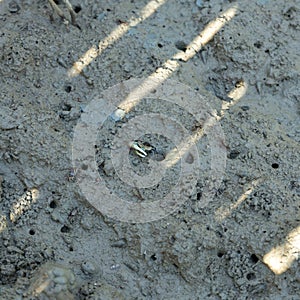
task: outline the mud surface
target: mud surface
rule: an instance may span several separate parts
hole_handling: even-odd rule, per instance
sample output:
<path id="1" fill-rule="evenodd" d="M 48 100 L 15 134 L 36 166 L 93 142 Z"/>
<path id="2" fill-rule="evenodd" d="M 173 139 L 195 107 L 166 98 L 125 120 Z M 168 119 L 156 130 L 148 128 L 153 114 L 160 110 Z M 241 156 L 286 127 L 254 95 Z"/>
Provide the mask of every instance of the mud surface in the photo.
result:
<path id="1" fill-rule="evenodd" d="M 148 17 L 143 17 L 143 10 L 149 1 L 72 1 L 77 15 L 77 26 L 66 24 L 53 13 L 47 1 L 21 1 L 1 0 L 0 5 L 0 206 L 0 299 L 295 299 L 299 299 L 300 289 L 299 254 L 300 250 L 299 209 L 300 187 L 299 157 L 300 125 L 299 82 L 300 8 L 299 1 L 268 0 L 246 1 L 182 1 L 178 0 L 150 1 L 159 7 Z M 72 143 L 74 128 L 89 102 L 108 88 L 131 78 L 146 78 L 161 68 L 169 69 L 170 79 L 187 85 L 210 99 L 210 105 L 216 111 L 225 136 L 224 148 L 227 155 L 226 168 L 221 185 L 215 191 L 213 201 L 203 208 L 201 204 L 204 187 L 211 183 L 205 173 L 211 159 L 207 137 L 197 142 L 202 170 L 193 193 L 185 203 L 171 215 L 151 223 L 139 224 L 123 223 L 103 215 L 88 202 L 76 183 L 76 170 L 72 169 Z M 174 165 L 159 187 L 151 191 L 124 186 L 110 161 L 111 142 L 128 118 L 117 122 L 108 119 L 99 133 L 95 153 L 99 171 L 109 188 L 129 201 L 149 201 L 163 196 L 169 192 L 180 173 L 179 165 Z M 176 60 L 177 68 L 169 68 L 163 65 L 178 53 L 184 56 L 190 51 L 188 46 L 212 20 L 233 7 L 237 7 L 236 13 L 212 38 L 189 58 Z M 143 159 L 131 151 L 129 157 L 137 174 L 145 174 L 150 159 L 161 161 L 174 145 L 164 136 L 150 135 L 143 137 L 159 150 Z M 70 78 L 71 67 L 92 47 L 102 50 L 80 73 Z M 193 132 L 195 125 L 179 107 L 171 107 L 169 113 L 174 114 L 189 131 Z M 127 115 L 133 117 L 151 109 L 160 111 L 159 104 L 145 100 Z M 234 88 L 246 92 L 236 101 L 232 101 Z M 124 31 L 120 36 L 115 32 L 107 42 L 103 42 L 117 27 Z M 62 2 L 58 6 L 69 16 Z M 140 20 L 132 27 L 131 19 Z"/>

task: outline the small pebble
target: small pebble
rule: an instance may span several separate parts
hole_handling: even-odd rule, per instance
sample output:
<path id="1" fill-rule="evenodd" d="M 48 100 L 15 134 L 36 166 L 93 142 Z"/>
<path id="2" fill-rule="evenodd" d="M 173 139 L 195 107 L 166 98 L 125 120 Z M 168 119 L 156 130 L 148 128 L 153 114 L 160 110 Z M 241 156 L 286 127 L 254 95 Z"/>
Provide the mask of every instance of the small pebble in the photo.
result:
<path id="1" fill-rule="evenodd" d="M 63 111 L 61 112 L 62 116 L 68 116 L 70 113 L 70 111 Z"/>
<path id="2" fill-rule="evenodd" d="M 67 283 L 67 279 L 65 277 L 61 276 L 57 277 L 56 277 L 52 280 L 56 283 L 61 284 L 66 284 Z"/>
<path id="3" fill-rule="evenodd" d="M 81 113 L 85 112 L 86 105 L 80 105 L 80 111 Z"/>
<path id="4" fill-rule="evenodd" d="M 81 226 L 84 228 L 82 229 L 88 230 L 92 229 L 93 225 L 89 220 L 84 220 L 86 219 L 82 220 L 81 221 Z"/>
<path id="5" fill-rule="evenodd" d="M 203 3 L 203 1 L 201 0 L 197 0 L 196 3 L 196 4 L 198 7 L 202 7 Z"/>
<path id="6" fill-rule="evenodd" d="M 115 264 L 111 266 L 110 269 L 112 270 L 116 270 L 120 269 L 120 265 L 119 264 Z"/>
<path id="7" fill-rule="evenodd" d="M 270 0 L 258 0 L 256 1 L 257 5 L 262 6 L 267 5 L 269 1 Z"/>
<path id="8" fill-rule="evenodd" d="M 110 246 L 118 248 L 122 248 L 126 247 L 127 243 L 126 245 L 126 241 L 125 239 L 121 239 L 115 242 Z"/>
<path id="9" fill-rule="evenodd" d="M 94 274 L 96 271 L 96 269 L 94 265 L 90 262 L 83 262 L 81 266 L 82 270 L 85 274 Z"/>
<path id="10" fill-rule="evenodd" d="M 97 20 L 100 21 L 101 21 L 108 15 L 104 12 L 100 13 L 97 17 Z"/>
<path id="11" fill-rule="evenodd" d="M 25 252 L 20 249 L 14 246 L 8 246 L 7 249 L 9 252 L 16 252 L 17 253 L 22 254 Z"/>
<path id="12" fill-rule="evenodd" d="M 108 161 L 105 161 L 103 169 L 104 173 L 108 176 L 113 176 L 114 172 L 114 167 L 111 161 L 110 160 L 106 160 Z"/>
<path id="13" fill-rule="evenodd" d="M 53 268 L 52 272 L 55 276 L 60 277 L 64 275 L 65 274 L 65 270 L 64 269 L 55 267 L 56 268 Z"/>
<path id="14" fill-rule="evenodd" d="M 56 285 L 53 289 L 51 293 L 52 294 L 59 294 L 63 289 L 63 285 Z"/>
<path id="15" fill-rule="evenodd" d="M 80 113 L 77 108 L 73 107 L 72 108 L 70 112 L 70 115 L 71 119 L 75 119 L 79 117 L 80 115 Z"/>
<path id="16" fill-rule="evenodd" d="M 52 220 L 57 222 L 62 223 L 64 222 L 64 220 L 61 214 L 59 214 L 61 213 L 57 211 L 53 211 L 51 214 L 51 218 Z"/>
<path id="17" fill-rule="evenodd" d="M 120 109 L 118 109 L 114 111 L 110 116 L 110 117 L 113 121 L 117 122 L 124 118 L 125 114 L 126 114 L 124 110 Z"/>
<path id="18" fill-rule="evenodd" d="M 93 79 L 88 78 L 86 81 L 87 84 L 90 85 L 90 86 L 94 84 L 94 83 Z"/>

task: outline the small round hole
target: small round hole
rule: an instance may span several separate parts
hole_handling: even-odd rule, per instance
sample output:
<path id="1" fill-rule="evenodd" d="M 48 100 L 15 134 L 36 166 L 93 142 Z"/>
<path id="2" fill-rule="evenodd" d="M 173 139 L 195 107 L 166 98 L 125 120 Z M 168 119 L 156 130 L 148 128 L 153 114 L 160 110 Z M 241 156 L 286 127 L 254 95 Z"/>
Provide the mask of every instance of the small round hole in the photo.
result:
<path id="1" fill-rule="evenodd" d="M 259 41 L 255 43 L 254 42 L 254 46 L 259 49 L 262 47 L 262 43 Z"/>
<path id="2" fill-rule="evenodd" d="M 273 163 L 272 166 L 272 168 L 277 169 L 279 168 L 279 164 L 277 163 Z"/>
<path id="3" fill-rule="evenodd" d="M 70 228 L 68 226 L 64 225 L 61 229 L 62 234 L 63 233 L 66 233 L 70 231 Z"/>
<path id="4" fill-rule="evenodd" d="M 29 232 L 30 235 L 35 235 L 35 230 L 34 229 L 30 229 Z"/>
<path id="5" fill-rule="evenodd" d="M 258 262 L 259 260 L 259 259 L 255 254 L 251 254 L 250 258 L 251 262 L 255 263 L 254 264 Z"/>
<path id="6" fill-rule="evenodd" d="M 156 255 L 154 253 L 150 258 L 152 259 L 150 260 L 156 261 L 157 259 Z"/>
<path id="7" fill-rule="evenodd" d="M 56 209 L 57 205 L 55 201 L 51 201 L 49 204 L 49 207 L 54 209 L 55 207 Z"/>
<path id="8" fill-rule="evenodd" d="M 247 279 L 250 280 L 254 280 L 256 277 L 254 273 L 248 273 L 246 276 Z"/>
<path id="9" fill-rule="evenodd" d="M 68 93 L 70 93 L 72 90 L 72 86 L 69 85 L 65 87 L 65 91 Z"/>
<path id="10" fill-rule="evenodd" d="M 177 41 L 175 44 L 175 45 L 177 49 L 185 52 L 187 50 L 187 46 L 185 42 L 181 41 Z"/>
<path id="11" fill-rule="evenodd" d="M 162 48 L 164 46 L 160 43 L 159 43 L 156 45 L 160 48 Z"/>
<path id="12" fill-rule="evenodd" d="M 229 153 L 228 158 L 230 159 L 234 159 L 238 157 L 240 153 L 241 152 L 237 150 L 233 150 Z"/>
<path id="13" fill-rule="evenodd" d="M 218 252 L 217 255 L 219 258 L 220 258 L 224 256 L 224 253 L 222 252 Z"/>
<path id="14" fill-rule="evenodd" d="M 21 276 L 24 277 L 28 277 L 27 273 L 25 271 L 21 273 Z"/>
<path id="15" fill-rule="evenodd" d="M 79 13 L 82 9 L 80 5 L 76 5 L 75 7 L 74 5 L 74 9 L 75 13 Z"/>

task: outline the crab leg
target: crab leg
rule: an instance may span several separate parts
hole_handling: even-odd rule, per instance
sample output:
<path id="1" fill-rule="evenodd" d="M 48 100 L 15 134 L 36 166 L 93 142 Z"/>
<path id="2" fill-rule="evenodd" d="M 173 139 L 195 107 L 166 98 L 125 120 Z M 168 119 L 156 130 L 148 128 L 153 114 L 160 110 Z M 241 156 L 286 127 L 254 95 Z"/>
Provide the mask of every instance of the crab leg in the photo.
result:
<path id="1" fill-rule="evenodd" d="M 141 148 L 137 142 L 133 142 L 130 144 L 130 148 L 134 149 L 136 154 L 141 157 L 143 158 L 147 156 L 147 153 Z"/>
<path id="2" fill-rule="evenodd" d="M 67 21 L 63 12 L 54 1 L 55 0 L 48 0 L 50 4 L 53 9 L 63 20 L 63 21 Z"/>
<path id="3" fill-rule="evenodd" d="M 66 5 L 71 16 L 71 20 L 72 24 L 76 26 L 77 25 L 76 22 L 76 15 L 75 11 L 74 11 L 72 6 L 70 2 L 68 1 L 70 0 L 63 0 L 63 1 Z"/>
<path id="4" fill-rule="evenodd" d="M 76 14 L 69 0 L 63 0 L 64 4 L 66 5 L 71 17 L 71 21 L 72 25 L 79 27 L 78 26 L 76 22 Z M 63 21 L 68 23 L 68 21 L 63 12 L 58 6 L 55 2 L 54 0 L 48 0 L 52 8 L 57 14 L 57 15 L 61 17 Z"/>

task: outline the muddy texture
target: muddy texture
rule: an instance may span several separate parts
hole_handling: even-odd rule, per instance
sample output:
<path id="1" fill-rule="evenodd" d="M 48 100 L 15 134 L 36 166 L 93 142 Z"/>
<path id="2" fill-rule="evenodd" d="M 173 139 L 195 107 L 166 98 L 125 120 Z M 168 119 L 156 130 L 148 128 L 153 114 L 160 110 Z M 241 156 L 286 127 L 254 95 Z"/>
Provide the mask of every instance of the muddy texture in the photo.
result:
<path id="1" fill-rule="evenodd" d="M 47 1 L 15 0 L 1 0 L 0 5 L 0 261 L 0 299 L 291 299 L 299 299 L 300 292 L 299 251 L 299 229 L 293 244 L 289 234 L 299 228 L 300 170 L 299 166 L 300 134 L 300 94 L 299 83 L 300 1 L 267 0 L 245 1 L 193 1 L 167 0 L 149 17 L 130 29 L 88 65 L 81 74 L 73 78 L 68 77 L 68 70 L 91 47 L 96 46 L 118 26 L 126 25 L 130 18 L 137 18 L 148 1 L 89 1 L 73 1 L 79 27 L 65 24 L 53 13 Z M 203 187 L 208 184 L 206 175 L 199 176 L 196 188 L 189 200 L 177 211 L 162 220 L 144 224 L 132 224 L 122 223 L 104 216 L 88 203 L 76 184 L 76 172 L 72 168 L 71 156 L 73 131 L 86 105 L 105 89 L 130 78 L 147 78 L 176 53 L 187 51 L 187 46 L 218 14 L 238 3 L 237 14 L 204 46 L 188 61 L 178 61 L 180 65 L 169 78 L 188 85 L 202 93 L 209 93 L 214 100 L 212 105 L 222 116 L 221 105 L 231 100 L 228 93 L 243 82 L 247 83 L 246 94 L 225 112 L 220 122 L 226 138 L 227 164 L 222 184 L 215 192 L 215 197 L 208 207 L 200 207 Z M 110 119 L 101 130 L 95 152 L 100 174 L 105 178 L 108 187 L 133 201 L 157 198 L 168 192 L 180 170 L 175 165 L 158 190 L 140 190 L 123 187 L 109 160 L 110 142 L 125 121 L 113 123 Z M 147 136 L 148 141 L 158 146 L 158 158 L 151 154 L 145 161 L 130 151 L 130 158 L 138 175 L 147 172 L 148 159 L 161 159 L 174 146 L 163 136 Z M 293 252 L 292 262 L 285 272 L 276 274 L 264 258 L 272 249 L 286 243 L 285 249 Z M 203 166 L 209 161 L 205 137 L 196 145 L 202 154 Z M 131 117 L 153 107 L 146 100 L 130 113 Z M 183 117 L 183 124 L 192 130 L 193 126 L 189 119 Z M 57 1 L 68 17 L 66 9 L 61 1 Z M 173 107 L 176 114 L 181 115 L 180 108 Z"/>

